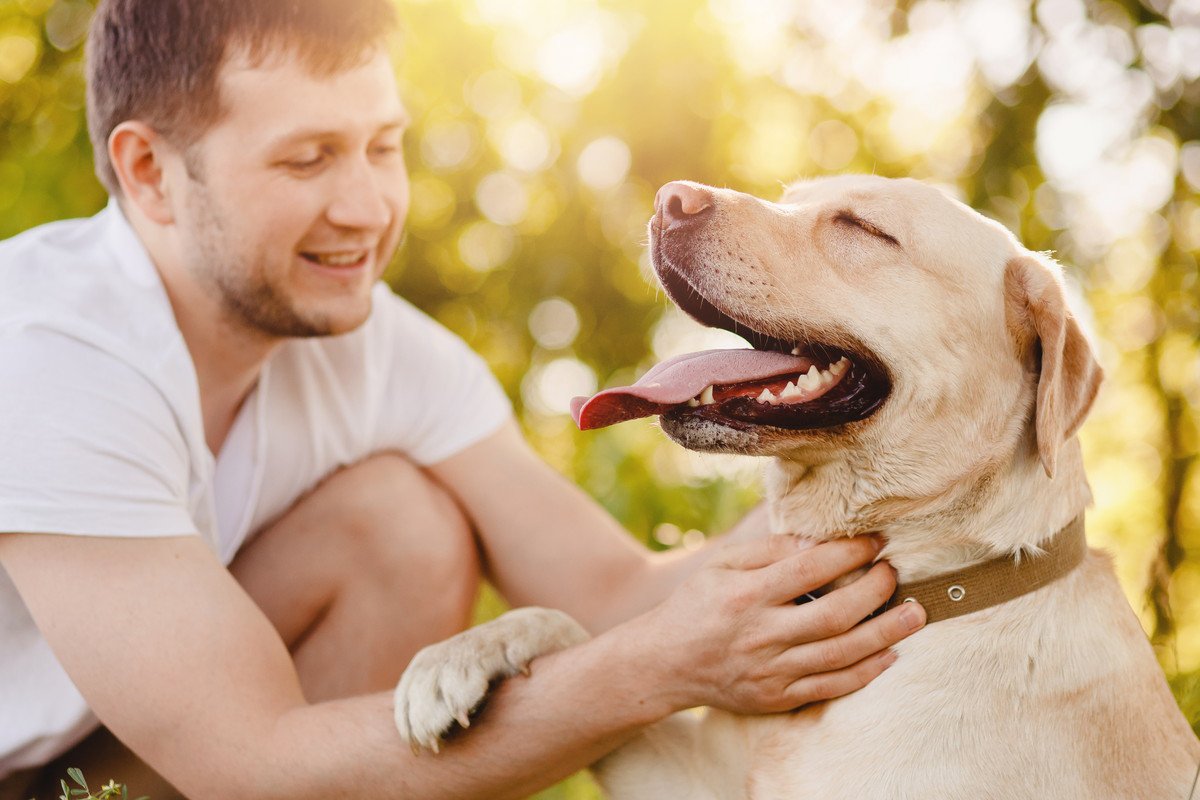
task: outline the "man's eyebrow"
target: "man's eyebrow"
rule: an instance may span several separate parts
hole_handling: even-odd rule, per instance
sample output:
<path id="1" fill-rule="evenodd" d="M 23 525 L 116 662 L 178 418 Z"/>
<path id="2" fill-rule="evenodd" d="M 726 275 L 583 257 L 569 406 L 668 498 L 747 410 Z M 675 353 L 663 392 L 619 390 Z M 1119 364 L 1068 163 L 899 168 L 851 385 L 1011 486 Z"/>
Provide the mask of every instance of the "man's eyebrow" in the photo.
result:
<path id="1" fill-rule="evenodd" d="M 335 138 L 344 134 L 342 130 L 330 128 L 313 127 L 296 130 L 280 136 L 268 145 L 268 149 L 272 150 L 305 141 Z M 406 129 L 411 123 L 411 117 L 407 114 L 401 114 L 380 124 L 372 134 L 372 138 L 378 135 Z"/>

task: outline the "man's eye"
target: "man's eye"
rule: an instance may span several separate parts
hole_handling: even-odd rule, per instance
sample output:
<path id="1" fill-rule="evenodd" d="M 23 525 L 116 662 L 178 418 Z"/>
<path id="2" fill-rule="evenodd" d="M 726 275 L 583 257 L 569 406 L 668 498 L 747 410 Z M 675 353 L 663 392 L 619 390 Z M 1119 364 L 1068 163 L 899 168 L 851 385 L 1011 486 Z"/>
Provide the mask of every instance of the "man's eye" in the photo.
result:
<path id="1" fill-rule="evenodd" d="M 372 152 L 375 156 L 382 157 L 387 157 L 399 153 L 401 149 L 398 145 L 378 145 L 372 148 Z"/>
<path id="2" fill-rule="evenodd" d="M 849 211 L 844 210 L 837 213 L 834 219 L 835 223 L 849 226 L 857 228 L 873 236 L 881 239 L 897 247 L 901 246 L 897 239 L 871 223 Z"/>
<path id="3" fill-rule="evenodd" d="M 295 159 L 285 162 L 286 166 L 293 169 L 302 171 L 314 169 L 322 164 L 325 159 L 325 154 L 319 153 L 310 158 L 304 159 Z"/>

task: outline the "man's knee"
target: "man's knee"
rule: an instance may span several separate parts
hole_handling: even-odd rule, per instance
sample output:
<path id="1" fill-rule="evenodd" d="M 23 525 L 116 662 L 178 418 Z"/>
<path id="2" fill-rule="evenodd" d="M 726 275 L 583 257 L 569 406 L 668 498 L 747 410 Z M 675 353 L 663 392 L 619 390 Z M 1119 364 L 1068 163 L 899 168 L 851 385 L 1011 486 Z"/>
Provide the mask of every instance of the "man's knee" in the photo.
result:
<path id="1" fill-rule="evenodd" d="M 350 620 L 365 630 L 384 631 L 409 658 L 413 649 L 460 631 L 468 623 L 481 578 L 480 556 L 467 518 L 447 492 L 405 458 L 391 454 L 371 457 L 334 473 L 243 548 L 230 567 L 234 575 L 275 626 L 290 649 L 307 640 L 318 627 L 336 627 Z"/>
<path id="2" fill-rule="evenodd" d="M 481 576 L 478 548 L 468 519 L 449 493 L 403 456 L 381 453 L 338 472 L 326 482 L 340 513 L 338 548 L 346 548 L 356 580 L 375 581 L 384 590 L 391 588 L 407 596 L 418 586 L 436 590 L 435 597 L 468 610 Z"/>

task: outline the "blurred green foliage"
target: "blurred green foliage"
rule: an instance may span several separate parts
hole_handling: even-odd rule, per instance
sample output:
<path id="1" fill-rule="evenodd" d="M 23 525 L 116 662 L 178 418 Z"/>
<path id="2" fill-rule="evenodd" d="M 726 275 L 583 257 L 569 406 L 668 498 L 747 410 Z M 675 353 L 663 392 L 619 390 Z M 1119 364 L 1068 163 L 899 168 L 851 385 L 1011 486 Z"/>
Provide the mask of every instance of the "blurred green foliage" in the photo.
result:
<path id="1" fill-rule="evenodd" d="M 1114 551 L 1119 575 L 1192 719 L 1198 719 L 1193 673 L 1200 669 L 1200 498 L 1195 467 L 1200 370 L 1197 264 L 1200 234 L 1200 6 L 1187 0 L 921 0 L 658 0 L 401 0 L 406 32 L 400 65 L 403 93 L 417 121 L 407 144 L 414 191 L 409 236 L 387 276 L 392 284 L 483 353 L 515 401 L 532 442 L 555 467 L 578 482 L 652 547 L 687 546 L 735 521 L 757 498 L 754 461 L 684 453 L 645 421 L 582 436 L 564 415 L 569 397 L 630 379 L 659 358 L 716 341 L 673 311 L 649 279 L 642 247 L 654 192 L 666 180 L 688 178 L 773 197 L 794 177 L 857 171 L 924 178 L 1010 226 L 1031 249 L 1056 251 L 1090 299 L 1108 381 L 1082 437 L 1097 503 L 1088 523 L 1091 542 Z M 80 46 L 91 4 L 77 0 L 0 0 L 0 238 L 49 220 L 95 212 L 105 200 L 93 174 L 84 120 Z M 576 776 L 541 798 L 594 798 L 586 777 Z"/>

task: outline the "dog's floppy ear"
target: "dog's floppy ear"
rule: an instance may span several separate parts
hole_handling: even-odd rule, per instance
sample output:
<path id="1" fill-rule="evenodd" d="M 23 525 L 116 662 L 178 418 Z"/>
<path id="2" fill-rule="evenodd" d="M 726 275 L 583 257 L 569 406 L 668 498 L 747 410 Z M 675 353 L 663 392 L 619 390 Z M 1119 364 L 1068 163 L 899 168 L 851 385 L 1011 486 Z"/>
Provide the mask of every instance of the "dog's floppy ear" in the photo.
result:
<path id="1" fill-rule="evenodd" d="M 1035 417 L 1036 438 L 1040 459 L 1048 476 L 1053 477 L 1059 449 L 1080 427 L 1096 396 L 1102 377 L 1102 372 L 1089 342 L 1079 324 L 1068 308 L 1061 278 L 1047 265 L 1032 256 L 1017 256 L 1007 263 L 1005 273 L 1005 296 L 1007 325 L 1017 347 L 1018 356 L 1039 373 Z"/>

